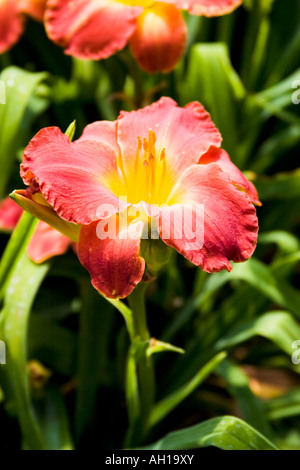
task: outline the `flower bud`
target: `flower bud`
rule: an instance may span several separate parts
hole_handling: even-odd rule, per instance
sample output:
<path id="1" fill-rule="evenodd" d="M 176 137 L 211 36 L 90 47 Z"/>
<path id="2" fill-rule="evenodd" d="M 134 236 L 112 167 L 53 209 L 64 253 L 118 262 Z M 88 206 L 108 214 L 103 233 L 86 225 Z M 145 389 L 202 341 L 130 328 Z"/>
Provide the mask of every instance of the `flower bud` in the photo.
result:
<path id="1" fill-rule="evenodd" d="M 136 30 L 130 40 L 130 47 L 135 58 L 141 67 L 147 72 L 168 72 L 174 68 L 181 57 L 184 51 L 186 43 L 186 26 L 180 11 L 174 5 L 161 3 L 155 3 L 154 5 L 145 9 L 143 13 L 139 16 Z"/>

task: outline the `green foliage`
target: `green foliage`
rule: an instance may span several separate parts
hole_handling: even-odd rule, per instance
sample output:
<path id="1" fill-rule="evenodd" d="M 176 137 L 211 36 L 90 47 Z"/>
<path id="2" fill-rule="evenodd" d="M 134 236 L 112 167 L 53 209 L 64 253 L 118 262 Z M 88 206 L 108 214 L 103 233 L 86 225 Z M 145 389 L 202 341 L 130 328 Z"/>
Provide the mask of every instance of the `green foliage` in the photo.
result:
<path id="1" fill-rule="evenodd" d="M 287 13 L 286 2 L 279 0 L 244 0 L 244 5 L 232 14 L 215 19 L 185 15 L 189 32 L 186 54 L 173 73 L 148 75 L 139 69 L 127 49 L 104 61 L 83 61 L 65 56 L 46 39 L 41 26 L 30 23 L 28 31 L 20 43 L 0 58 L 0 80 L 5 82 L 6 104 L 0 104 L 0 185 L 1 199 L 22 185 L 19 176 L 19 165 L 23 149 L 38 130 L 45 126 L 58 126 L 74 140 L 88 123 L 102 119 L 115 119 L 121 109 L 130 110 L 150 103 L 164 95 L 173 97 L 181 106 L 192 100 L 203 102 L 223 136 L 223 145 L 233 161 L 256 186 L 262 205 L 257 209 L 260 225 L 258 245 L 252 260 L 233 266 L 232 272 L 204 273 L 171 250 L 157 246 L 162 263 L 154 264 L 150 245 L 143 246 L 150 273 L 158 278 L 142 285 L 127 301 L 104 299 L 91 286 L 89 277 L 72 251 L 43 264 L 34 264 L 27 256 L 26 249 L 41 211 L 31 200 L 31 215 L 24 214 L 10 238 L 1 234 L 0 291 L 0 339 L 6 345 L 6 364 L 0 364 L 0 420 L 5 419 L 9 428 L 1 448 L 18 448 L 18 432 L 22 448 L 39 449 L 141 448 L 154 450 L 191 449 L 209 446 L 238 450 L 300 449 L 299 419 L 300 413 L 300 365 L 292 363 L 295 342 L 300 340 L 299 243 L 300 208 L 300 105 L 293 104 L 292 98 L 300 78 L 299 60 L 300 42 L 300 1 L 296 0 Z M 74 227 L 59 218 L 59 228 L 70 236 Z M 39 364 L 39 376 L 33 375 L 32 362 Z M 52 210 L 43 206 L 44 218 L 53 216 Z M 276 379 L 269 382 L 265 371 L 271 371 Z M 78 227 L 72 240 L 78 240 Z"/>
<path id="2" fill-rule="evenodd" d="M 10 179 L 18 149 L 26 144 L 26 138 L 28 138 L 28 131 L 32 123 L 46 108 L 48 104 L 49 90 L 47 86 L 43 83 L 49 74 L 45 73 L 32 73 L 15 66 L 11 66 L 3 70 L 0 75 L 0 79 L 5 83 L 5 104 L 0 106 L 0 131 L 1 135 L 0 144 L 0 166 L 6 170 L 1 172 L 0 183 L 0 197 L 3 198 L 7 193 Z"/>
<path id="3" fill-rule="evenodd" d="M 263 436 L 246 423 L 232 416 L 225 416 L 206 421 L 200 424 L 189 428 L 171 433 L 152 445 L 142 448 L 148 450 L 168 450 L 191 449 L 210 446 L 214 446 L 224 450 L 276 450 L 275 446 Z"/>

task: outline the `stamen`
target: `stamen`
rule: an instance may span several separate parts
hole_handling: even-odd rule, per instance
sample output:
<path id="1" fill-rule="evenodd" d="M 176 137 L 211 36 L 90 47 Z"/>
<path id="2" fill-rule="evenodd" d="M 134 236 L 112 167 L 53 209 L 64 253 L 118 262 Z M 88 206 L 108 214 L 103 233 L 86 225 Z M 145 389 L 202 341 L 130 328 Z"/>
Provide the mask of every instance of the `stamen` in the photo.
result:
<path id="1" fill-rule="evenodd" d="M 142 145 L 142 140 L 140 136 L 138 136 L 138 144 L 136 154 L 134 169 L 134 173 L 137 175 L 139 164 L 139 153 L 141 149 L 143 144 Z"/>
<path id="2" fill-rule="evenodd" d="M 149 152 L 151 155 L 152 153 L 155 159 L 155 150 L 156 136 L 152 129 L 149 129 Z"/>
<path id="3" fill-rule="evenodd" d="M 138 151 L 140 151 L 142 147 L 142 140 L 140 136 L 138 136 Z"/>
<path id="4" fill-rule="evenodd" d="M 149 163 L 151 175 L 151 185 L 150 183 L 151 196 L 154 197 L 155 189 L 155 158 L 152 152 L 149 158 Z"/>
<path id="5" fill-rule="evenodd" d="M 163 150 L 161 152 L 160 156 L 160 160 L 161 162 L 164 158 L 165 160 L 166 150 L 164 147 Z"/>
<path id="6" fill-rule="evenodd" d="M 130 201 L 135 203 L 143 200 L 148 203 L 153 204 L 165 203 L 167 197 L 168 191 L 169 179 L 167 177 L 166 148 L 163 148 L 158 154 L 156 147 L 157 140 L 155 133 L 152 129 L 148 129 L 148 137 L 137 136 L 137 144 L 134 162 L 132 169 L 132 174 L 126 176 L 121 156 L 118 158 L 118 164 L 126 185 L 127 194 Z"/>
<path id="7" fill-rule="evenodd" d="M 150 177 L 149 179 L 150 174 L 149 169 L 149 164 L 147 160 L 144 160 L 143 165 L 145 169 L 145 193 L 146 197 L 143 199 L 147 200 L 150 194 L 149 193 Z"/>
<path id="8" fill-rule="evenodd" d="M 148 153 L 149 148 L 149 144 L 146 138 L 144 138 L 143 141 L 143 147 L 145 152 Z"/>

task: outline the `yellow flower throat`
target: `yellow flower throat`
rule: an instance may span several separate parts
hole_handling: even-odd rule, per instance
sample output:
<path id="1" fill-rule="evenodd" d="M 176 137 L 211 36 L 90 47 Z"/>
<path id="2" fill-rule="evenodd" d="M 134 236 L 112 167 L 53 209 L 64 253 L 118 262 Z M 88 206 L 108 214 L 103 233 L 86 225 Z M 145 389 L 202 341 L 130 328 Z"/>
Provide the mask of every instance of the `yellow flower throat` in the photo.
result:
<path id="1" fill-rule="evenodd" d="M 142 201 L 159 206 L 166 203 L 172 188 L 172 178 L 167 170 L 166 149 L 164 148 L 158 153 L 156 149 L 156 136 L 153 130 L 149 129 L 148 139 L 146 138 L 137 137 L 137 147 L 135 157 L 129 169 L 124 167 L 121 154 L 117 160 L 117 164 L 119 171 L 119 176 L 118 181 L 114 180 L 111 188 L 115 194 L 122 199 L 126 199 L 129 203 L 136 204 Z"/>

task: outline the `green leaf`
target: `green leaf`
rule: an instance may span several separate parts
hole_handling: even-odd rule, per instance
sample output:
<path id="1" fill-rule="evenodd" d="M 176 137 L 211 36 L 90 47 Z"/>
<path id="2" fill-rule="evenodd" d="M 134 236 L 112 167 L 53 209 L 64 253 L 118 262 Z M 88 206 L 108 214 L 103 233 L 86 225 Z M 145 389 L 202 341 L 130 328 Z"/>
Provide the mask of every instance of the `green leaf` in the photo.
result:
<path id="1" fill-rule="evenodd" d="M 260 99 L 268 101 L 270 103 L 275 102 L 279 99 L 284 96 L 290 96 L 290 104 L 291 102 L 291 94 L 293 90 L 292 85 L 294 81 L 299 80 L 300 76 L 300 67 L 292 73 L 292 74 L 285 78 L 281 81 L 273 86 L 253 95 L 255 99 Z"/>
<path id="2" fill-rule="evenodd" d="M 249 0 L 243 3 L 250 11 L 246 18 L 247 22 L 245 27 L 244 46 L 242 58 L 242 70 L 241 74 L 248 88 L 253 89 L 262 69 L 266 59 L 268 42 L 270 31 L 270 24 L 269 15 L 271 11 L 273 2 L 275 0 Z"/>
<path id="3" fill-rule="evenodd" d="M 0 166 L 6 171 L 1 171 L 0 180 L 0 198 L 4 197 L 7 192 L 7 187 L 17 152 L 19 146 L 24 145 L 24 137 L 34 118 L 42 112 L 46 107 L 48 103 L 47 95 L 49 89 L 41 83 L 48 77 L 48 73 L 34 73 L 26 71 L 14 66 L 5 69 L 0 75 L 0 80 L 5 83 L 6 97 L 6 103 L 0 106 L 0 131 L 1 135 L 0 146 Z"/>
<path id="4" fill-rule="evenodd" d="M 73 450 L 74 446 L 71 437 L 66 409 L 60 389 L 57 387 L 52 386 L 46 388 L 45 393 L 42 399 L 36 400 L 35 406 L 35 410 L 38 418 L 46 449 L 49 450 Z"/>
<path id="5" fill-rule="evenodd" d="M 187 301 L 185 306 L 179 311 L 174 320 L 167 328 L 163 335 L 163 340 L 169 340 L 189 321 L 193 314 L 200 306 L 214 295 L 228 280 L 228 279 L 223 276 L 213 274 L 209 277 L 206 283 L 202 287 L 202 291 L 197 296 L 193 297 Z"/>
<path id="6" fill-rule="evenodd" d="M 223 145 L 225 149 L 229 151 L 231 155 L 235 155 L 238 141 L 237 130 L 237 103 L 245 97 L 245 90 L 237 74 L 231 64 L 228 50 L 225 44 L 219 43 L 211 44 L 196 44 L 191 47 L 186 75 L 178 90 L 181 102 L 185 104 L 190 101 L 197 100 L 201 101 L 211 113 L 213 121 L 220 130 L 224 140 Z"/>
<path id="7" fill-rule="evenodd" d="M 180 354 L 184 354 L 184 349 L 175 346 L 169 343 L 164 342 L 156 339 L 155 338 L 151 338 L 149 342 L 149 345 L 146 351 L 146 353 L 147 357 L 151 357 L 152 354 L 155 354 L 161 352 L 175 352 Z"/>
<path id="8" fill-rule="evenodd" d="M 0 338 L 6 343 L 7 357 L 6 364 L 1 371 L 3 375 L 9 391 L 5 390 L 5 397 L 13 402 L 16 408 L 25 442 L 30 449 L 40 449 L 44 447 L 42 438 L 35 419 L 30 401 L 28 385 L 26 356 L 27 358 L 27 339 L 28 319 L 33 301 L 41 283 L 49 269 L 49 264 L 35 265 L 27 256 L 25 250 L 26 244 L 22 249 L 22 254 L 19 258 L 10 276 L 9 283 L 5 291 L 4 298 L 4 305 L 0 317 Z"/>
<path id="9" fill-rule="evenodd" d="M 300 339 L 300 328 L 294 318 L 288 312 L 280 311 L 276 311 L 272 312 L 269 312 L 252 321 L 240 325 L 235 328 L 215 344 L 215 350 L 221 350 L 230 348 L 246 341 L 255 336 L 260 336 L 268 339 L 278 346 L 283 351 L 291 357 L 294 351 L 292 346 L 293 342 Z"/>
<path id="10" fill-rule="evenodd" d="M 11 236 L 4 252 L 1 258 L 0 267 L 0 291 L 2 296 L 5 285 L 8 281 L 10 274 L 13 270 L 18 260 L 22 253 L 22 251 L 27 244 L 36 226 L 37 220 L 27 213 L 23 213 L 18 223 L 17 227 L 11 235 Z"/>
<path id="11" fill-rule="evenodd" d="M 176 450 L 193 449 L 210 446 L 214 446 L 224 450 L 278 450 L 273 444 L 261 434 L 245 422 L 235 417 L 229 416 L 225 416 L 212 419 L 188 428 L 170 433 L 158 441 L 139 450 Z"/>
<path id="12" fill-rule="evenodd" d="M 300 120 L 297 114 L 291 112 L 285 109 L 291 107 L 292 101 L 292 93 L 291 85 L 295 80 L 299 79 L 299 70 L 287 78 L 273 87 L 258 93 L 253 94 L 249 94 L 245 100 L 240 120 L 240 126 L 239 155 L 240 162 L 243 163 L 247 161 L 252 164 L 252 159 L 255 152 L 255 144 L 261 133 L 263 126 L 273 115 L 283 122 L 288 123 L 290 127 L 294 128 L 294 134 L 299 126 Z M 271 155 L 267 155 L 261 154 L 262 163 L 257 168 L 265 168 L 266 166 L 264 159 L 268 160 L 272 162 Z M 283 133 L 280 137 L 277 133 L 272 136 L 276 141 L 279 138 L 283 139 L 290 138 Z M 296 136 L 292 134 L 291 138 L 297 140 Z"/>
<path id="13" fill-rule="evenodd" d="M 298 59 L 300 47 L 300 29 L 297 28 L 291 40 L 287 43 L 285 48 L 283 52 L 279 57 L 270 75 L 268 80 L 268 84 L 278 83 L 289 69 L 294 66 L 295 63 L 298 63 Z"/>
<path id="14" fill-rule="evenodd" d="M 249 379 L 241 368 L 228 359 L 226 359 L 218 365 L 216 372 L 218 374 L 227 382 L 229 389 L 229 393 L 235 398 L 242 413 L 243 418 L 251 425 L 265 435 L 270 437 L 271 431 L 267 422 L 263 406 L 259 399 L 253 394 L 249 387 Z"/>
<path id="15" fill-rule="evenodd" d="M 291 125 L 284 129 L 272 134 L 270 137 L 263 141 L 263 142 L 259 148 L 251 158 L 251 170 L 259 174 L 263 173 L 276 163 L 280 158 L 283 158 L 287 151 L 293 148 L 300 143 L 299 125 Z"/>
<path id="16" fill-rule="evenodd" d="M 82 309 L 80 313 L 80 322 L 78 348 L 78 361 L 77 378 L 78 384 L 76 397 L 75 424 L 76 438 L 78 442 L 91 423 L 92 423 L 97 402 L 97 394 L 99 385 L 110 377 L 110 369 L 108 364 L 110 331 L 114 317 L 113 312 L 113 307 L 101 297 L 88 280 L 87 283 L 82 285 Z"/>
<path id="17" fill-rule="evenodd" d="M 259 235 L 258 242 L 260 244 L 270 244 L 275 243 L 278 247 L 282 253 L 291 254 L 299 250 L 300 252 L 300 243 L 297 237 L 289 232 L 281 230 L 272 230 L 272 231 L 260 233 Z"/>
<path id="18" fill-rule="evenodd" d="M 24 213 L 10 239 L 2 258 L 0 267 L 1 277 L 1 284 L 3 299 L 3 305 L 0 315 L 0 339 L 4 341 L 7 355 L 6 364 L 1 369 L 1 382 L 6 400 L 12 404 L 18 416 L 24 440 L 27 447 L 33 449 L 42 449 L 44 445 L 41 433 L 32 409 L 29 391 L 27 371 L 27 340 L 29 317 L 32 305 L 41 283 L 49 270 L 49 263 L 35 264 L 27 257 L 26 250 L 28 241 L 35 227 L 36 222 L 34 218 L 28 214 Z"/>
<path id="19" fill-rule="evenodd" d="M 294 273 L 294 269 L 298 264 L 300 260 L 300 249 L 299 251 L 291 253 L 290 254 L 286 256 L 282 256 L 276 259 L 272 262 L 272 271 L 280 276 L 280 277 L 289 276 L 290 273 Z"/>
<path id="20" fill-rule="evenodd" d="M 222 272 L 211 275 L 203 287 L 202 292 L 197 296 L 189 300 L 182 310 L 178 314 L 174 321 L 168 328 L 163 337 L 164 340 L 170 340 L 190 319 L 196 310 L 206 301 L 210 298 L 223 286 L 228 282 L 237 280 L 246 282 L 250 286 L 278 305 L 293 312 L 296 316 L 300 316 L 300 296 L 297 290 L 285 281 L 276 276 L 272 269 L 257 259 L 253 258 L 244 263 L 234 264 L 232 272 Z"/>
<path id="21" fill-rule="evenodd" d="M 286 394 L 277 398 L 272 399 L 264 404 L 265 411 L 267 416 L 270 421 L 277 420 L 300 415 L 300 388 L 296 388 L 290 391 Z"/>
<path id="22" fill-rule="evenodd" d="M 76 334 L 65 327 L 62 326 L 53 319 L 33 312 L 30 318 L 28 337 L 28 359 L 37 359 L 41 362 L 47 364 L 52 371 L 66 376 L 72 376 L 75 374 L 76 346 Z"/>
<path id="23" fill-rule="evenodd" d="M 226 353 L 222 352 L 218 354 L 200 369 L 198 373 L 187 383 L 179 389 L 174 392 L 170 395 L 165 398 L 155 405 L 152 411 L 150 418 L 150 425 L 152 426 L 156 424 L 168 414 L 180 403 L 192 393 L 214 370 L 224 359 L 226 357 Z"/>
<path id="24" fill-rule="evenodd" d="M 275 200 L 287 200 L 296 198 L 300 198 L 300 169 L 291 172 L 285 173 L 280 173 L 270 177 L 264 176 L 260 176 L 255 179 L 254 182 L 259 194 L 259 196 L 262 201 Z"/>
<path id="25" fill-rule="evenodd" d="M 300 317 L 300 296 L 298 291 L 285 281 L 276 277 L 270 268 L 260 261 L 254 258 L 253 258 L 242 264 L 235 264 L 230 275 L 231 279 L 236 279 L 243 280 L 249 284 L 268 298 L 273 302 L 294 313 L 296 316 Z"/>

